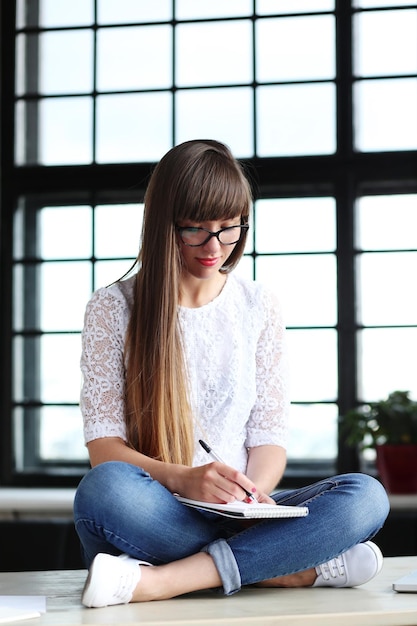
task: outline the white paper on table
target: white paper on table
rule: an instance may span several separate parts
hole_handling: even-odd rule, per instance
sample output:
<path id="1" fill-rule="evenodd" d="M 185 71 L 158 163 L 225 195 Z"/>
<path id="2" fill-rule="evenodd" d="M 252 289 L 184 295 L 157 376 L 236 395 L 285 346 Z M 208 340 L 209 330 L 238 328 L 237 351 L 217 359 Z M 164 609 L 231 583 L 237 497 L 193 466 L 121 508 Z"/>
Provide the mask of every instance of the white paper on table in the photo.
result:
<path id="1" fill-rule="evenodd" d="M 37 617 L 46 612 L 46 598 L 43 596 L 19 596 L 13 595 L 11 596 L 0 596 L 0 622 L 15 621 Z"/>

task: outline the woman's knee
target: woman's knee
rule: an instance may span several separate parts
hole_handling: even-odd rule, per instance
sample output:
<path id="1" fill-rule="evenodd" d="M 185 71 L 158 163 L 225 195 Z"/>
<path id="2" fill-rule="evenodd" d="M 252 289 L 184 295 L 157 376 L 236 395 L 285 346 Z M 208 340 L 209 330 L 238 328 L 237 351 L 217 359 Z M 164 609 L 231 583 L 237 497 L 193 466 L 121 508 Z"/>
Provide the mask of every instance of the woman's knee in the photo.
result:
<path id="1" fill-rule="evenodd" d="M 152 480 L 147 472 L 138 467 L 123 462 L 113 461 L 109 461 L 96 466 L 90 470 L 82 479 L 77 489 L 74 502 L 74 514 L 76 518 L 83 515 L 92 510 L 96 511 L 104 507 L 109 506 L 113 508 L 117 506 L 117 503 L 130 498 L 141 481 L 147 481 Z"/>
<path id="2" fill-rule="evenodd" d="M 373 505 L 375 511 L 377 515 L 379 515 L 381 522 L 381 526 L 386 519 L 389 513 L 390 509 L 390 504 L 388 496 L 386 491 L 380 481 L 370 476 L 366 476 L 367 493 L 368 493 Z"/>
<path id="3" fill-rule="evenodd" d="M 366 498 L 374 508 L 378 509 L 382 515 L 388 515 L 389 509 L 389 500 L 385 489 L 379 480 L 369 475 L 361 473 L 347 475 L 352 477 L 352 479 L 357 485 L 362 503 Z"/>
<path id="4" fill-rule="evenodd" d="M 364 532 L 368 532 L 369 536 L 373 536 L 383 525 L 389 513 L 390 507 L 388 496 L 382 484 L 376 479 L 366 474 L 357 473 L 348 475 L 345 477 L 354 488 L 354 501 L 351 510 L 351 523 L 353 528 L 357 524 L 363 527 Z"/>

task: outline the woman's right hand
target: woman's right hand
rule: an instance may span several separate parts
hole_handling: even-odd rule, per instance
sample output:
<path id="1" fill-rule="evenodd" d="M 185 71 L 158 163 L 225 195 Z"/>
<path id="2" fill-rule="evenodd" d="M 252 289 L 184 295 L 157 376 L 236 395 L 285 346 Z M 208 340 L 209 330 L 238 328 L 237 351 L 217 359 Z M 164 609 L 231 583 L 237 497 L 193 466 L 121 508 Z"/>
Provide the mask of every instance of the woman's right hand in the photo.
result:
<path id="1" fill-rule="evenodd" d="M 230 503 L 236 500 L 243 501 L 247 498 L 245 490 L 251 493 L 256 497 L 256 487 L 253 482 L 242 473 L 231 467 L 225 464 L 216 461 L 205 465 L 197 467 L 189 467 L 181 466 L 179 473 L 180 484 L 175 489 L 181 496 L 202 501 L 216 503 Z"/>

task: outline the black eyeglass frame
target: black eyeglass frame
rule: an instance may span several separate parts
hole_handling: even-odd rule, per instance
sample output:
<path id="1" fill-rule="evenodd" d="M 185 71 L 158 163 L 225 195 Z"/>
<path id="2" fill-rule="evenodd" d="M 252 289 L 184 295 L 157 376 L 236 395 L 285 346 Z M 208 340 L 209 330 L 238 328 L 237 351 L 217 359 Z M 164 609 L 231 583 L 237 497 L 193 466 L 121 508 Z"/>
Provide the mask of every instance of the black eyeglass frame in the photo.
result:
<path id="1" fill-rule="evenodd" d="M 192 247 L 199 247 L 205 245 L 212 237 L 216 237 L 221 245 L 233 245 L 237 243 L 241 240 L 243 233 L 248 231 L 250 225 L 244 224 L 239 224 L 241 225 L 236 225 L 225 227 L 216 232 L 214 232 L 202 227 L 183 227 L 176 225 L 175 227 L 178 232 L 180 237 L 183 244 Z M 203 231 L 208 233 L 207 238 L 202 242 L 198 244 L 191 244 L 185 241 L 182 237 L 182 231 L 187 230 L 192 228 L 194 230 Z M 225 231 L 236 228 L 240 228 L 240 234 L 237 240 L 232 242 L 227 243 L 223 243 L 220 239 L 220 234 Z"/>

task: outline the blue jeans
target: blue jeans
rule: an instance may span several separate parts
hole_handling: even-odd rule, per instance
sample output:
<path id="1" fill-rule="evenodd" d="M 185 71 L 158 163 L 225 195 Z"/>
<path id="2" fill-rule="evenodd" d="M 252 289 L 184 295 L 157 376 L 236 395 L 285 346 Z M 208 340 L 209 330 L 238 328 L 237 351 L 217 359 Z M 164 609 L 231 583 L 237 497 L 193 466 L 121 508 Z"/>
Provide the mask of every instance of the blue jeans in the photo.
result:
<path id="1" fill-rule="evenodd" d="M 373 537 L 382 526 L 389 512 L 388 498 L 381 484 L 371 477 L 363 474 L 349 474 L 333 477 L 304 488 L 279 492 L 273 497 L 278 504 L 309 505 L 309 514 L 306 518 L 261 520 L 250 526 L 240 521 L 192 509 L 181 504 L 168 490 L 140 468 L 126 463 L 112 461 L 97 466 L 88 472 L 79 485 L 74 502 L 75 525 L 82 544 L 87 567 L 98 552 L 113 554 L 127 553 L 133 557 L 156 565 L 171 562 L 204 551 L 212 556 L 222 581 L 223 590 L 226 595 L 236 592 L 242 586 L 308 569 L 334 558 L 352 547 Z"/>

